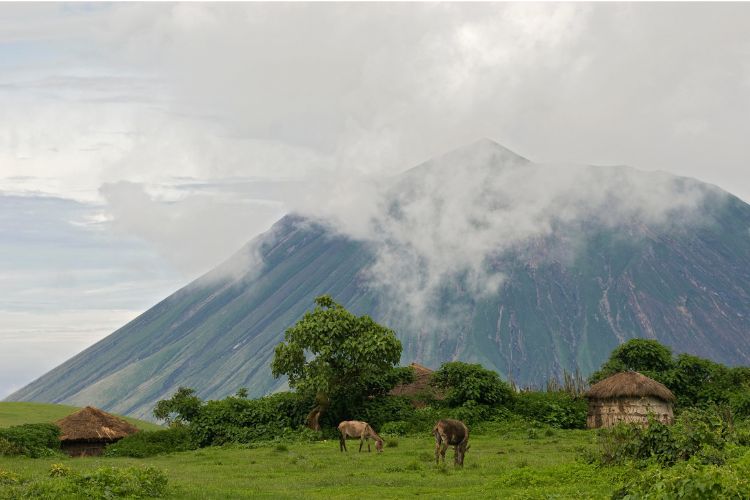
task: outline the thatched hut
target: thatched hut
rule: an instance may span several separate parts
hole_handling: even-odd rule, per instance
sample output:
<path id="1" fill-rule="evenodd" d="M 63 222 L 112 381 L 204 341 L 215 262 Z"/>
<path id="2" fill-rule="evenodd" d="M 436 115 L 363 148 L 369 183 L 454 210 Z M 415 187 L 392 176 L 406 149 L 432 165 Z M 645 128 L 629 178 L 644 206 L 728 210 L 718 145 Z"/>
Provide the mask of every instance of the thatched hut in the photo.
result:
<path id="1" fill-rule="evenodd" d="M 422 407 L 427 404 L 421 398 L 443 399 L 444 395 L 429 384 L 434 371 L 420 364 L 412 362 L 409 366 L 412 370 L 414 374 L 414 379 L 412 382 L 398 385 L 391 390 L 389 394 L 400 396 L 406 396 L 412 398 L 412 404 L 416 407 Z"/>
<path id="2" fill-rule="evenodd" d="M 664 424 L 670 424 L 674 421 L 672 406 L 675 398 L 671 391 L 662 384 L 637 372 L 629 371 L 615 374 L 593 385 L 586 394 L 588 401 L 588 409 L 587 424 L 588 428 L 611 427 L 620 422 L 648 424 L 649 414 Z"/>
<path id="3" fill-rule="evenodd" d="M 124 420 L 94 407 L 88 406 L 54 423 L 61 429 L 61 449 L 71 456 L 94 456 L 102 454 L 106 445 L 139 431 L 136 427 Z"/>

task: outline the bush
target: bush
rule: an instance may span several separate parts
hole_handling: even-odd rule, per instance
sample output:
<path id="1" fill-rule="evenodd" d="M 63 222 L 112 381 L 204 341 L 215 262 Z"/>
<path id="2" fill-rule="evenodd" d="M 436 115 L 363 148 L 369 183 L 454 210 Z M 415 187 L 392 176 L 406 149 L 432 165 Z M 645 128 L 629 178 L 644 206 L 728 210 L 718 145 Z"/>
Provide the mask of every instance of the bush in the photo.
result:
<path id="1" fill-rule="evenodd" d="M 131 467 L 120 469 L 113 467 L 100 467 L 91 472 L 87 472 L 80 475 L 74 475 L 68 476 L 70 482 L 74 484 L 81 493 L 96 498 L 106 498 L 111 496 L 120 497 L 160 497 L 166 493 L 167 479 L 163 472 L 153 467 Z"/>
<path id="2" fill-rule="evenodd" d="M 22 481 L 18 474 L 0 469 L 0 485 L 8 486 L 18 484 Z"/>
<path id="3" fill-rule="evenodd" d="M 586 428 L 587 402 L 582 398 L 576 398 L 566 392 L 524 392 L 517 394 L 512 408 L 515 413 L 526 418 L 558 428 L 567 429 L 582 429 Z"/>
<path id="4" fill-rule="evenodd" d="M 168 429 L 156 431 L 143 431 L 133 434 L 107 446 L 105 450 L 105 456 L 114 456 L 143 458 L 165 453 L 192 450 L 198 447 L 197 443 L 192 433 L 187 427 L 176 426 Z"/>
<path id="5" fill-rule="evenodd" d="M 125 468 L 101 467 L 89 472 L 80 473 L 55 463 L 50 471 L 50 478 L 41 480 L 24 480 L 15 475 L 5 488 L 0 490 L 0 498 L 27 498 L 44 499 L 73 498 L 103 499 L 118 498 L 151 498 L 164 496 L 167 492 L 167 477 L 163 472 L 153 467 L 129 467 Z"/>
<path id="6" fill-rule="evenodd" d="M 650 467 L 627 482 L 623 488 L 615 494 L 612 498 L 627 499 L 670 499 L 701 500 L 709 498 L 750 498 L 750 482 L 745 474 L 731 467 L 720 467 L 713 465 L 704 465 L 691 461 L 682 463 L 670 468 L 663 468 L 656 466 Z"/>
<path id="7" fill-rule="evenodd" d="M 307 414 L 313 405 L 311 400 L 290 392 L 275 394 L 258 399 L 249 399 L 230 397 L 220 400 L 205 402 L 200 411 L 193 419 L 189 427 L 195 439 L 195 443 L 200 446 L 219 445 L 230 443 L 246 443 L 271 440 L 283 436 L 291 430 L 296 429 L 304 425 Z"/>
<path id="8" fill-rule="evenodd" d="M 446 403 L 452 406 L 459 406 L 469 401 L 484 405 L 502 405 L 510 403 L 513 397 L 512 391 L 509 385 L 500 379 L 499 375 L 494 371 L 486 369 L 479 364 L 469 364 L 461 362 L 449 362 L 443 364 L 440 369 L 432 375 L 432 384 L 446 391 Z"/>
<path id="9" fill-rule="evenodd" d="M 726 459 L 725 447 L 730 442 L 738 442 L 738 436 L 718 414 L 716 409 L 691 409 L 683 412 L 671 428 L 653 419 L 646 428 L 633 424 L 620 424 L 612 428 L 600 430 L 598 434 L 599 450 L 599 459 L 602 464 L 619 464 L 628 460 L 643 461 L 651 460 L 667 466 L 694 458 L 698 463 L 709 464 L 722 464 Z"/>
<path id="10" fill-rule="evenodd" d="M 37 424 L 27 424 L 5 428 L 0 428 L 0 454 L 7 455 L 25 455 L 33 458 L 54 455 L 60 448 L 60 440 L 59 442 L 60 429 L 54 424 L 41 423 Z"/>
<path id="11" fill-rule="evenodd" d="M 199 413 L 203 402 L 197 397 L 194 389 L 186 387 L 179 387 L 177 391 L 168 399 L 158 401 L 153 411 L 153 415 L 158 419 L 163 420 L 168 424 L 175 423 L 188 423 L 194 419 Z"/>
<path id="12" fill-rule="evenodd" d="M 379 433 L 389 435 L 404 436 L 409 433 L 410 426 L 408 422 L 404 421 L 395 421 L 393 422 L 388 422 L 382 425 Z"/>
<path id="13" fill-rule="evenodd" d="M 385 423 L 398 421 L 405 422 L 410 421 L 414 416 L 415 410 L 407 397 L 387 395 L 370 400 L 366 400 L 359 408 L 353 409 L 352 413 L 338 415 L 336 421 L 332 423 L 334 427 L 342 420 L 360 420 L 368 422 L 376 431 L 381 432 Z"/>

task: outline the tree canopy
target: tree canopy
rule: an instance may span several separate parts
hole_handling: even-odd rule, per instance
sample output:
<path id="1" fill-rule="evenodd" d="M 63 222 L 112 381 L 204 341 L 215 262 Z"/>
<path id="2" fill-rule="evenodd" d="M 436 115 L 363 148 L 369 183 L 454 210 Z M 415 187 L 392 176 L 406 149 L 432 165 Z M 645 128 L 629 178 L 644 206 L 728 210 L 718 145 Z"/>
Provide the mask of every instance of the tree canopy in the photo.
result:
<path id="1" fill-rule="evenodd" d="M 640 372 L 663 383 L 665 382 L 660 375 L 672 369 L 674 365 L 671 349 L 655 340 L 635 338 L 627 341 L 613 350 L 608 360 L 589 378 L 592 384 L 619 372 L 631 370 Z"/>
<path id="2" fill-rule="evenodd" d="M 402 346 L 393 331 L 375 322 L 368 316 L 356 316 L 337 303 L 328 294 L 315 298 L 316 307 L 285 332 L 285 341 L 277 346 L 271 367 L 274 377 L 287 376 L 290 387 L 302 393 L 315 394 L 321 406 L 327 406 L 328 401 L 339 403 L 360 400 L 371 395 L 387 392 L 395 381 L 393 369 L 400 359 Z"/>
<path id="3" fill-rule="evenodd" d="M 188 423 L 198 415 L 203 402 L 197 397 L 194 389 L 186 387 L 179 387 L 177 391 L 168 399 L 158 401 L 153 411 L 153 415 L 158 419 L 165 420 L 168 425 L 173 423 L 182 424 Z"/>

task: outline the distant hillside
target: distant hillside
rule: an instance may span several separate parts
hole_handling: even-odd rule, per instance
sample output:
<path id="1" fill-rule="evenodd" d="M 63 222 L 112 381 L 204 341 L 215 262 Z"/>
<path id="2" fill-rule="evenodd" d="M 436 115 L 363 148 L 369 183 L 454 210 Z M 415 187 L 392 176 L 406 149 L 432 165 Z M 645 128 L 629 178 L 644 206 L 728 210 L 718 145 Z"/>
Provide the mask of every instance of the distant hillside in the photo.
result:
<path id="1" fill-rule="evenodd" d="M 68 416 L 81 408 L 66 405 L 30 402 L 0 402 L 0 427 L 7 427 L 17 425 L 36 423 L 47 423 L 54 422 Z M 159 430 L 164 428 L 164 427 L 148 422 L 130 417 L 121 417 L 123 418 L 141 430 Z"/>
<path id="2" fill-rule="evenodd" d="M 737 198 L 697 181 L 620 167 L 578 169 L 576 178 L 537 166 L 499 146 L 484 141 L 408 171 L 393 188 L 369 239 L 358 239 L 301 216 L 287 216 L 220 267 L 167 298 L 119 330 L 7 398 L 12 401 L 48 401 L 79 405 L 93 404 L 117 413 L 149 418 L 154 404 L 181 386 L 195 387 L 202 398 L 220 398 L 246 386 L 253 397 L 281 388 L 285 382 L 272 379 L 268 365 L 284 331 L 313 306 L 313 298 L 326 292 L 357 314 L 367 313 L 396 330 L 404 345 L 403 363 L 415 361 L 432 368 L 447 360 L 477 361 L 522 384 L 540 384 L 548 377 L 579 368 L 585 375 L 598 368 L 615 346 L 632 337 L 655 338 L 681 352 L 688 352 L 732 365 L 750 363 L 750 207 Z M 243 269 L 243 262 L 258 252 L 264 265 Z"/>

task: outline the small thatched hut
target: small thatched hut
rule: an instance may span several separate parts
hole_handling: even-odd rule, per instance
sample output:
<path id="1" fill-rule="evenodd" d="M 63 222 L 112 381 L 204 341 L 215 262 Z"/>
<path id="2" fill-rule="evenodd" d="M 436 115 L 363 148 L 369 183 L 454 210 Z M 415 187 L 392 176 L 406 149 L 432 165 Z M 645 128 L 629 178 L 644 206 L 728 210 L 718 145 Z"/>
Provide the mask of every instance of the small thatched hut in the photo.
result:
<path id="1" fill-rule="evenodd" d="M 400 384 L 393 388 L 389 394 L 400 396 L 405 396 L 413 398 L 411 403 L 416 407 L 423 407 L 426 403 L 419 398 L 422 397 L 437 399 L 443 399 L 444 395 L 429 384 L 434 371 L 424 366 L 414 362 L 409 365 L 414 374 L 414 381 L 410 383 Z"/>
<path id="2" fill-rule="evenodd" d="M 139 431 L 136 427 L 124 420 L 94 407 L 88 406 L 56 422 L 61 431 L 60 437 L 62 450 L 72 456 L 92 456 L 101 455 L 106 445 Z"/>
<path id="3" fill-rule="evenodd" d="M 674 423 L 672 405 L 675 398 L 671 391 L 662 384 L 637 372 L 629 371 L 615 374 L 593 385 L 586 394 L 588 401 L 588 409 L 587 424 L 588 428 L 611 427 L 620 422 L 648 424 L 649 415 L 653 415 L 658 420 L 666 424 Z"/>

